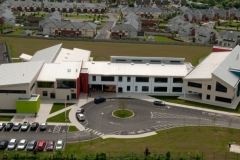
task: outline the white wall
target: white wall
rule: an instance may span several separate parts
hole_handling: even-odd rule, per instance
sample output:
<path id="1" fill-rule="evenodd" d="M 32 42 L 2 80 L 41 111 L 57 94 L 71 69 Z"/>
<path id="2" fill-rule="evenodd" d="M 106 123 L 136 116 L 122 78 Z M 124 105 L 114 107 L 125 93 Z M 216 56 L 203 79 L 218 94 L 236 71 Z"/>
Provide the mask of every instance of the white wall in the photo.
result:
<path id="1" fill-rule="evenodd" d="M 56 97 L 54 98 L 58 99 L 62 99 L 62 100 L 66 99 L 66 98 L 68 94 L 70 99 L 71 97 L 71 89 L 55 89 L 56 95 Z"/>

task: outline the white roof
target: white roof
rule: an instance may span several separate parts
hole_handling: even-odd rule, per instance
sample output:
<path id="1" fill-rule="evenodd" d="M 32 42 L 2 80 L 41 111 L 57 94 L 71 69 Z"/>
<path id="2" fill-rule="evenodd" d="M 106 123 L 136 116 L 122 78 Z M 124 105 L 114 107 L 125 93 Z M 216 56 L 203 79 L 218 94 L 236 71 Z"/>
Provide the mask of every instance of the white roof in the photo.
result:
<path id="1" fill-rule="evenodd" d="M 31 60 L 32 61 L 43 61 L 47 63 L 50 63 L 54 62 L 55 58 L 56 58 L 62 46 L 62 44 L 58 44 L 58 45 L 53 46 L 37 51 L 33 56 Z"/>
<path id="2" fill-rule="evenodd" d="M 43 65 L 43 61 L 37 61 L 33 62 L 26 62 L 14 63 L 4 64 L 0 65 L 0 86 L 9 85 L 13 85 L 30 83 L 33 79 L 38 73 L 41 69 Z"/>
<path id="3" fill-rule="evenodd" d="M 207 57 L 194 69 L 183 79 L 210 79 L 212 78 L 212 74 L 213 72 L 222 62 L 230 53 L 231 52 L 213 52 Z"/>
<path id="4" fill-rule="evenodd" d="M 41 71 L 41 72 L 38 77 L 37 81 L 46 81 L 53 82 L 57 80 L 55 79 L 76 79 L 79 77 L 80 71 L 81 66 L 82 62 L 63 62 L 61 63 L 45 63 Z"/>
<path id="5" fill-rule="evenodd" d="M 83 64 L 82 68 L 88 68 L 88 71 L 90 75 L 119 75 L 140 76 L 164 76 L 179 77 L 183 77 L 187 75 L 187 74 L 191 69 L 190 65 L 186 64 L 147 64 L 138 64 L 124 63 L 120 63 L 100 62 L 83 62 Z"/>
<path id="6" fill-rule="evenodd" d="M 22 53 L 19 58 L 23 60 L 24 61 L 30 61 L 32 58 L 32 56 L 24 53 Z"/>

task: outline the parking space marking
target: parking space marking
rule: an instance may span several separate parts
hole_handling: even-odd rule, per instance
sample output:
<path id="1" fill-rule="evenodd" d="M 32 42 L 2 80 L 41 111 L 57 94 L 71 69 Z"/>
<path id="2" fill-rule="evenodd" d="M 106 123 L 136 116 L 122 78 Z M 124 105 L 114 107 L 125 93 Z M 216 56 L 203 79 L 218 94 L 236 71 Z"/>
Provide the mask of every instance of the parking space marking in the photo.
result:
<path id="1" fill-rule="evenodd" d="M 56 125 L 53 130 L 53 133 L 59 133 L 61 129 L 61 126 Z"/>

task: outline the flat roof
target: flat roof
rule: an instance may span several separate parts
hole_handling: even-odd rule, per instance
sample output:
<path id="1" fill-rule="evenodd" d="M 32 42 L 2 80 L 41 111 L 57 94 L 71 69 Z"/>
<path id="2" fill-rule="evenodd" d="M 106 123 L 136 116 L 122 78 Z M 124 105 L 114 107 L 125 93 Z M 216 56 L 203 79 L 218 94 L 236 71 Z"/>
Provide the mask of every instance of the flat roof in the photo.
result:
<path id="1" fill-rule="evenodd" d="M 62 44 L 58 44 L 58 45 L 53 46 L 40 50 L 35 53 L 30 61 L 43 61 L 47 63 L 53 63 L 59 52 L 62 46 Z"/>
<path id="2" fill-rule="evenodd" d="M 190 64 L 189 63 L 179 64 L 141 64 L 121 63 L 101 62 L 83 62 L 83 64 L 82 68 L 87 68 L 90 75 L 118 75 L 139 76 L 158 76 L 156 77 L 163 76 L 178 77 L 182 77 L 186 76 L 188 72 L 192 69 Z"/>
<path id="3" fill-rule="evenodd" d="M 9 85 L 13 85 L 30 83 L 33 79 L 40 71 L 42 67 L 44 62 L 42 61 L 37 61 L 33 62 L 24 62 L 14 63 L 4 64 L 0 65 L 0 86 Z"/>
<path id="4" fill-rule="evenodd" d="M 184 79 L 210 79 L 212 78 L 212 74 L 214 71 L 222 62 L 230 53 L 231 52 L 213 52 L 208 56 L 187 75 Z"/>
<path id="5" fill-rule="evenodd" d="M 32 56 L 24 53 L 22 53 L 19 58 L 25 61 L 30 61 L 32 58 Z"/>
<path id="6" fill-rule="evenodd" d="M 53 82 L 57 80 L 58 79 L 77 79 L 79 76 L 82 63 L 83 62 L 63 62 L 61 63 L 45 63 L 37 79 L 37 81 Z"/>

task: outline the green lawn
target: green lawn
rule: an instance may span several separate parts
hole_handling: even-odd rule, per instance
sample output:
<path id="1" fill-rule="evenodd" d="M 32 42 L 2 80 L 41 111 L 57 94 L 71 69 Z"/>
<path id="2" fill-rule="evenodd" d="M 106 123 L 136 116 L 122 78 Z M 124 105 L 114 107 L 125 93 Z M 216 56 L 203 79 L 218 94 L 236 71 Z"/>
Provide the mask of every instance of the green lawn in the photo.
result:
<path id="1" fill-rule="evenodd" d="M 166 37 L 160 36 L 154 36 L 154 41 L 167 42 L 178 42 L 174 40 Z"/>
<path id="2" fill-rule="evenodd" d="M 51 109 L 50 114 L 65 108 L 65 103 L 54 103 Z M 75 103 L 68 103 L 67 102 L 66 107 L 73 105 Z"/>
<path id="3" fill-rule="evenodd" d="M 86 19 L 93 19 L 93 18 L 97 19 L 98 15 L 99 14 L 93 15 L 95 14 L 90 15 L 86 15 L 78 14 L 80 15 L 75 14 L 67 15 L 66 17 L 66 14 L 63 14 L 63 17 L 67 19 L 67 18 L 71 18 Z M 103 16 L 103 20 L 104 19 L 107 17 Z"/>
<path id="4" fill-rule="evenodd" d="M 74 132 L 79 131 L 77 127 L 75 126 L 70 126 L 68 132 Z"/>
<path id="5" fill-rule="evenodd" d="M 18 29 L 14 31 L 10 34 L 15 35 L 20 35 L 23 31 L 24 33 L 24 29 Z"/>
<path id="6" fill-rule="evenodd" d="M 237 27 L 237 25 L 240 25 L 240 22 L 222 22 L 220 23 L 221 25 L 219 26 L 226 26 L 233 27 Z"/>
<path id="7" fill-rule="evenodd" d="M 159 27 L 166 27 L 168 25 L 165 23 L 159 23 Z"/>
<path id="8" fill-rule="evenodd" d="M 63 112 L 55 116 L 51 117 L 47 119 L 47 122 L 56 122 L 65 123 L 65 112 Z M 68 123 L 71 123 L 69 119 L 69 113 L 71 109 L 70 109 L 66 111 L 66 116 L 67 114 L 66 118 L 68 119 Z"/>
<path id="9" fill-rule="evenodd" d="M 124 110 L 124 113 L 123 110 L 117 110 L 113 112 L 114 116 L 121 118 L 125 118 L 130 117 L 133 115 L 133 112 L 129 110 Z"/>
<path id="10" fill-rule="evenodd" d="M 221 107 L 217 106 L 211 105 L 195 102 L 187 101 L 188 100 L 177 99 L 177 97 L 175 96 L 151 96 L 156 98 L 167 102 L 180 104 L 192 106 L 203 108 L 212 109 L 216 110 L 229 112 L 240 113 L 240 103 L 237 108 L 237 109 L 234 110 Z"/>
<path id="11" fill-rule="evenodd" d="M 11 121 L 13 117 L 14 116 L 0 116 L 0 121 Z"/>

